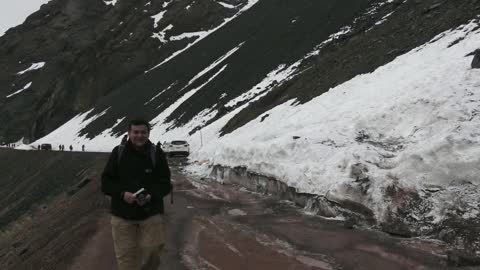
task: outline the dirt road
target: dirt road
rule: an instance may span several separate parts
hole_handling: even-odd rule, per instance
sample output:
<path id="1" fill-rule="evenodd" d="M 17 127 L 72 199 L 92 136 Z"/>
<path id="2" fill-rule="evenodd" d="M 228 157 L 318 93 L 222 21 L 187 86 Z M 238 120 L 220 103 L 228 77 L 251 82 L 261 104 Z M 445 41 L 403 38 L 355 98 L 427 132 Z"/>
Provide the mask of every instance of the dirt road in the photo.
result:
<path id="1" fill-rule="evenodd" d="M 242 187 L 220 184 L 185 175 L 180 171 L 181 167 L 175 166 L 173 176 L 175 184 L 175 203 L 171 206 L 166 197 L 167 213 L 164 217 L 166 247 L 162 255 L 162 269 L 168 269 L 257 270 L 346 269 L 364 270 L 437 269 L 447 269 L 445 261 L 445 247 L 438 243 L 399 238 L 368 230 L 345 228 L 342 221 L 325 219 L 310 215 L 288 202 L 280 201 L 267 195 L 248 192 Z M 72 265 L 71 270 L 87 269 L 92 270 L 116 269 L 108 215 L 104 215 L 99 221 L 96 234 L 90 239 Z"/>

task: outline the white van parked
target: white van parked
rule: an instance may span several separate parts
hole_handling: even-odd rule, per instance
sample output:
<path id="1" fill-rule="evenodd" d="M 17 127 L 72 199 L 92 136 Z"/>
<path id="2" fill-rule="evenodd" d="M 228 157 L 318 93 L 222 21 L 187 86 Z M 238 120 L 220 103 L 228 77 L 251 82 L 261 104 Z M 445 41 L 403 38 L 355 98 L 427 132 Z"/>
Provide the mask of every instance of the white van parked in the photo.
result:
<path id="1" fill-rule="evenodd" d="M 190 152 L 190 147 L 187 141 L 181 140 L 176 140 L 169 142 L 165 142 L 162 146 L 162 150 L 170 156 L 180 155 L 185 156 L 189 156 Z"/>

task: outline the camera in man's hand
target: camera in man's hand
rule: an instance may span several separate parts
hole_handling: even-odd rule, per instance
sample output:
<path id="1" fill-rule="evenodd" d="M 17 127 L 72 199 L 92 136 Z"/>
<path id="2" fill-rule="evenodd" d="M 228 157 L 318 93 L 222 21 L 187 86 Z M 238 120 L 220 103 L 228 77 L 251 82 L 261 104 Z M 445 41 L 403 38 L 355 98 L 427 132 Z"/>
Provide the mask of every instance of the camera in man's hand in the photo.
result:
<path id="1" fill-rule="evenodd" d="M 138 204 L 142 206 L 149 202 L 150 198 L 150 197 L 144 188 L 141 188 L 141 189 L 134 193 L 134 197 L 135 196 L 137 200 L 137 204 Z"/>
<path id="2" fill-rule="evenodd" d="M 146 202 L 146 198 L 147 196 L 143 194 L 140 194 L 135 197 L 137 197 L 137 201 L 141 204 L 144 204 Z"/>

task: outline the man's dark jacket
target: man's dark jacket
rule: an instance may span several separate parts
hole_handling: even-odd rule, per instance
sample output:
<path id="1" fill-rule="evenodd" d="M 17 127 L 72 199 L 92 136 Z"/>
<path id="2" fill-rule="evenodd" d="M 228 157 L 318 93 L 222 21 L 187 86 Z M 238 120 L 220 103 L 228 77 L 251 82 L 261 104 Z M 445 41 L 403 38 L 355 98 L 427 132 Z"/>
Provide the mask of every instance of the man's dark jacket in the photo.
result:
<path id="1" fill-rule="evenodd" d="M 129 140 L 123 148 L 120 160 L 118 160 L 119 151 L 118 150 L 119 146 L 115 147 L 112 152 L 102 175 L 102 192 L 111 197 L 111 213 L 116 216 L 126 219 L 133 220 L 142 220 L 156 214 L 163 214 L 164 210 L 163 199 L 171 190 L 170 170 L 164 152 L 160 149 L 156 149 L 156 163 L 154 168 L 149 147 L 156 147 L 150 141 L 140 150 L 136 150 Z M 122 199 L 122 192 L 129 192 L 134 193 L 141 188 L 145 188 L 147 193 L 152 197 L 151 201 L 143 206 L 138 205 L 137 203 L 129 204 Z"/>

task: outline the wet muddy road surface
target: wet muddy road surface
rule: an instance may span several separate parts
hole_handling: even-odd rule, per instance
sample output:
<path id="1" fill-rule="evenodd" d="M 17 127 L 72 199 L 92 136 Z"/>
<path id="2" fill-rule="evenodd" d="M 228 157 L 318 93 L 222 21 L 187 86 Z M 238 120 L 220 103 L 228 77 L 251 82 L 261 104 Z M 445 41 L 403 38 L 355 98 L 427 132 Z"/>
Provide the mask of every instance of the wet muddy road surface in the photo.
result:
<path id="1" fill-rule="evenodd" d="M 398 238 L 374 231 L 358 228 L 350 229 L 344 226 L 342 220 L 329 220 L 316 216 L 310 215 L 289 202 L 279 200 L 273 196 L 249 192 L 241 186 L 224 185 L 208 180 L 187 175 L 181 172 L 181 162 L 177 161 L 173 163 L 174 197 L 174 204 L 170 204 L 170 196 L 165 198 L 166 213 L 164 217 L 165 247 L 162 257 L 162 269 L 180 270 L 185 269 L 228 270 L 319 270 L 353 269 L 357 270 L 446 269 L 445 247 L 440 243 L 416 239 Z M 86 245 L 80 256 L 75 260 L 71 270 L 84 269 L 116 269 L 108 214 L 99 221 L 97 233 Z"/>

